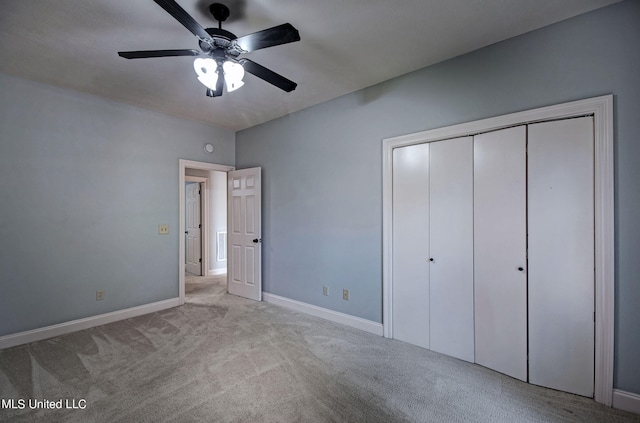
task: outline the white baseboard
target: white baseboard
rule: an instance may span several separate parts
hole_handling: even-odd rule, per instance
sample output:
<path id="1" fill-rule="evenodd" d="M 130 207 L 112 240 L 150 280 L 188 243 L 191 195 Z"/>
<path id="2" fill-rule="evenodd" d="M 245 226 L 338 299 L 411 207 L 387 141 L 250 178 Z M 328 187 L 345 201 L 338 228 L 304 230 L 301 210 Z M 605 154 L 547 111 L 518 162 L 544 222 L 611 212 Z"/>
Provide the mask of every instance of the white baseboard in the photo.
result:
<path id="1" fill-rule="evenodd" d="M 0 349 L 3 349 L 66 334 L 93 327 L 143 315 L 175 307 L 180 305 L 180 298 L 174 298 L 166 300 L 143 305 L 121 310 L 62 323 L 54 325 L 0 337 Z"/>
<path id="2" fill-rule="evenodd" d="M 210 276 L 225 274 L 227 273 L 227 268 L 223 268 L 221 269 L 209 269 L 208 274 Z"/>
<path id="3" fill-rule="evenodd" d="M 613 391 L 613 402 L 612 406 L 615 408 L 635 413 L 640 414 L 640 395 L 615 389 Z"/>
<path id="4" fill-rule="evenodd" d="M 318 317 L 334 322 L 342 324 L 371 333 L 381 336 L 383 335 L 383 328 L 382 324 L 343 313 L 294 300 L 264 292 L 262 294 L 263 301 L 295 310 L 300 312 Z"/>

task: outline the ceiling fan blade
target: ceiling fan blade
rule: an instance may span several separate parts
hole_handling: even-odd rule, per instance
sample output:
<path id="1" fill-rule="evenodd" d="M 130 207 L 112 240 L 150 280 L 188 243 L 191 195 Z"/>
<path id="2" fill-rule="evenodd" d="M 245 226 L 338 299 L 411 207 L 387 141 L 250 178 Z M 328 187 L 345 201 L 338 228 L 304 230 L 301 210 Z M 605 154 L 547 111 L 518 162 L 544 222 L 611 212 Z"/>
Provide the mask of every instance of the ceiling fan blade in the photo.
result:
<path id="1" fill-rule="evenodd" d="M 260 31 L 237 38 L 235 42 L 242 50 L 249 52 L 265 48 L 293 42 L 301 40 L 298 30 L 288 23 Z"/>
<path id="2" fill-rule="evenodd" d="M 192 33 L 202 40 L 210 41 L 211 37 L 202 26 L 179 5 L 173 0 L 153 0 L 155 2 L 171 15 Z"/>
<path id="3" fill-rule="evenodd" d="M 248 59 L 242 59 L 238 62 L 244 67 L 245 71 L 250 73 L 266 81 L 287 92 L 291 92 L 297 87 L 296 83 L 272 71 L 271 70 Z"/>
<path id="4" fill-rule="evenodd" d="M 184 56 L 198 56 L 202 54 L 200 51 L 192 49 L 183 49 L 179 50 L 156 50 L 136 51 L 132 51 L 118 52 L 118 56 L 128 59 L 151 58 L 163 57 Z"/>

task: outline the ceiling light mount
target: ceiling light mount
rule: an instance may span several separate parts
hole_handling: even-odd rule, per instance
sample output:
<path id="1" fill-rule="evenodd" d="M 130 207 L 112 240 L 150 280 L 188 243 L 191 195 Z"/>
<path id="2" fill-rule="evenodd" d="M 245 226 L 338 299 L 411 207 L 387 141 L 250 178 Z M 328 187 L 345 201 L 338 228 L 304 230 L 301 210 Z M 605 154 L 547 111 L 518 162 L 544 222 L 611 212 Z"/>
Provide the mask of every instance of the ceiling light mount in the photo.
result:
<path id="1" fill-rule="evenodd" d="M 221 29 L 222 22 L 223 22 L 229 17 L 230 13 L 229 8 L 223 4 L 219 3 L 214 3 L 210 5 L 209 9 L 215 20 L 219 21 L 219 28 Z"/>

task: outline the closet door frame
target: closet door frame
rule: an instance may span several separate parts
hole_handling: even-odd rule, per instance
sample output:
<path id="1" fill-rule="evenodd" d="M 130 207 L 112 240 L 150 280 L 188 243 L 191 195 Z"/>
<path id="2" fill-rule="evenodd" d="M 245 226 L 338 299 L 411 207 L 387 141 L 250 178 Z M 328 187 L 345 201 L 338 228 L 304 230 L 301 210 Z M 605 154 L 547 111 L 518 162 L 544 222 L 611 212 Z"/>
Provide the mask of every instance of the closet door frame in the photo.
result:
<path id="1" fill-rule="evenodd" d="M 613 394 L 614 315 L 614 216 L 613 95 L 602 96 L 495 117 L 386 139 L 382 140 L 383 166 L 383 335 L 388 338 L 393 338 L 393 308 L 392 300 L 393 288 L 392 250 L 393 228 L 392 223 L 393 209 L 392 204 L 393 192 L 392 179 L 393 171 L 392 154 L 394 148 L 466 136 L 522 125 L 558 119 L 592 115 L 594 119 L 594 131 L 595 257 L 595 384 L 594 400 L 611 407 Z"/>

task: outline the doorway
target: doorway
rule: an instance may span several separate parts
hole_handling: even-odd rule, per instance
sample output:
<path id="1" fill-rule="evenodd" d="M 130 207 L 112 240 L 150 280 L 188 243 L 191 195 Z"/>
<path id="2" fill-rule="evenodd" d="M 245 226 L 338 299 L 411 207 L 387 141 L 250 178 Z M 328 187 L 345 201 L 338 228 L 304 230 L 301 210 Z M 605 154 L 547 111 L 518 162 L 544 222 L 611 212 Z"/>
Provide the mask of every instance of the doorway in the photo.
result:
<path id="1" fill-rule="evenodd" d="M 222 278 L 226 279 L 226 247 L 225 243 L 227 226 L 226 220 L 227 200 L 226 187 L 227 173 L 235 168 L 230 166 L 184 160 L 179 160 L 180 211 L 179 216 L 180 221 L 179 264 L 179 292 L 180 304 L 184 304 L 186 300 L 185 282 L 188 277 L 190 282 L 208 282 L 204 279 L 215 277 L 217 282 Z M 201 195 L 201 206 L 198 210 L 201 214 L 201 222 L 196 225 L 201 225 L 200 249 L 201 255 L 195 259 L 201 258 L 200 272 L 187 273 L 187 270 L 194 270 L 187 267 L 187 212 L 187 182 L 193 182 L 200 186 Z M 220 250 L 225 250 L 223 254 Z"/>

